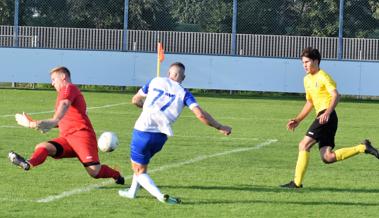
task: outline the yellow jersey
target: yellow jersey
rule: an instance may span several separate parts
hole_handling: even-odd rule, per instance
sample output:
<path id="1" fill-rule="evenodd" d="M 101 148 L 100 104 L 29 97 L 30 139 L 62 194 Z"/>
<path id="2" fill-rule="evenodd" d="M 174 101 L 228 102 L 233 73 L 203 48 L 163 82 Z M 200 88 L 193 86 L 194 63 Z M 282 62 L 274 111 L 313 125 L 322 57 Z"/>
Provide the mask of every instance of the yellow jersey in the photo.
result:
<path id="1" fill-rule="evenodd" d="M 336 89 L 336 84 L 334 80 L 324 71 L 320 69 L 317 73 L 313 74 L 308 73 L 304 78 L 304 86 L 306 94 L 306 99 L 311 101 L 312 102 L 317 114 L 321 111 L 326 109 L 330 106 L 331 98 L 332 100 L 331 92 Z"/>

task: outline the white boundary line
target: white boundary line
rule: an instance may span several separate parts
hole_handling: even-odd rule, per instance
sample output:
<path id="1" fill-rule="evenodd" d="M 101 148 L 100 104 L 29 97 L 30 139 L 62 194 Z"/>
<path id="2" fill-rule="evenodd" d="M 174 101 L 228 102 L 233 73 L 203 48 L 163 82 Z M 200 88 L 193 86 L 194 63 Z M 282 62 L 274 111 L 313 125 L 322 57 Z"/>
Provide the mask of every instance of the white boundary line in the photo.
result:
<path id="1" fill-rule="evenodd" d="M 24 128 L 20 126 L 10 125 L 1 125 L 0 128 Z"/>
<path id="2" fill-rule="evenodd" d="M 9 198 L 0 198 L 0 202 L 30 202 L 30 200 L 25 199 L 21 199 Z"/>
<path id="3" fill-rule="evenodd" d="M 259 149 L 265 146 L 269 145 L 278 141 L 277 139 L 270 139 L 263 142 L 252 147 L 242 148 L 226 151 L 209 155 L 200 156 L 183 162 L 165 165 L 162 166 L 155 169 L 149 170 L 149 173 L 157 172 L 169 169 L 181 167 L 181 166 L 198 162 L 211 158 L 242 152 Z M 82 188 L 78 188 L 68 191 L 63 192 L 57 195 L 51 195 L 44 198 L 36 199 L 35 202 L 42 203 L 47 203 L 61 199 L 67 197 L 77 194 L 88 192 L 103 186 L 109 185 L 114 183 L 114 181 L 107 180 L 99 184 L 95 184 L 87 186 Z M 124 179 L 131 179 L 131 176 L 128 176 Z"/>
<path id="4" fill-rule="evenodd" d="M 258 138 L 254 138 L 240 137 L 235 137 L 231 136 L 227 137 L 207 136 L 201 136 L 195 135 L 191 136 L 187 135 L 174 135 L 173 138 L 189 138 L 204 139 L 209 140 L 207 139 L 218 140 L 226 140 L 224 141 L 233 140 L 238 140 L 245 141 L 243 140 L 250 141 L 255 141 L 259 140 Z"/>
<path id="5" fill-rule="evenodd" d="M 123 103 L 111 104 L 100 106 L 88 107 L 87 110 L 97 109 L 113 107 L 123 105 L 128 104 L 130 103 L 124 102 Z M 55 110 L 51 110 L 49 111 L 33 112 L 28 112 L 29 115 L 44 114 L 53 113 L 54 111 Z M 14 114 L 9 114 L 5 115 L 0 115 L 1 118 L 12 117 L 16 115 Z"/>

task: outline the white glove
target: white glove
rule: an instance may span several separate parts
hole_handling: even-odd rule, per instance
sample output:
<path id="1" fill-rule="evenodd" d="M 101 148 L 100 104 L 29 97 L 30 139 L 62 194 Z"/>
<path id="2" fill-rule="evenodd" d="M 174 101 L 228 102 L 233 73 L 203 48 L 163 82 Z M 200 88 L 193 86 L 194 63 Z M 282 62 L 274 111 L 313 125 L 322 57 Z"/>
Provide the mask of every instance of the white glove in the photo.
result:
<path id="1" fill-rule="evenodd" d="M 23 112 L 22 114 L 18 114 L 18 112 L 15 116 L 15 118 L 18 124 L 25 127 L 30 128 L 35 128 L 36 126 L 36 121 L 35 121 L 29 116 L 25 113 Z"/>

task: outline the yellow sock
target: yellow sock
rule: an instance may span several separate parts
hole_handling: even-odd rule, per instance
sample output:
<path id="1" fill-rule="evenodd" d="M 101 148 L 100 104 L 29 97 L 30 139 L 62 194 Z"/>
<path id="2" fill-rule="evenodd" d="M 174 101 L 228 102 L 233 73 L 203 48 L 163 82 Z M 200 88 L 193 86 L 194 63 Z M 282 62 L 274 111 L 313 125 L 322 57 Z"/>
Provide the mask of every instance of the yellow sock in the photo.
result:
<path id="1" fill-rule="evenodd" d="M 364 144 L 360 144 L 358 145 L 353 147 L 343 148 L 339 149 L 335 151 L 336 159 L 338 161 L 344 160 L 351 157 L 356 155 L 360 153 L 364 153 L 364 152 L 366 148 Z"/>
<path id="2" fill-rule="evenodd" d="M 305 172 L 306 172 L 309 161 L 310 156 L 310 152 L 306 151 L 300 151 L 298 155 L 298 158 L 296 166 L 295 173 L 294 181 L 297 186 L 300 186 L 302 183 Z"/>

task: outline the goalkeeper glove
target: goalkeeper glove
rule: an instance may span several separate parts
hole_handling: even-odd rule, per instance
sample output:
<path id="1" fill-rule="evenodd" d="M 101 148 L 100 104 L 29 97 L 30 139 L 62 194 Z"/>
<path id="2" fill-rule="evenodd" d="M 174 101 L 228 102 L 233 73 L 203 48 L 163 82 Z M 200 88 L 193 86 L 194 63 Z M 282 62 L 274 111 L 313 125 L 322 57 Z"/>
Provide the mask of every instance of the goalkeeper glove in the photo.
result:
<path id="1" fill-rule="evenodd" d="M 30 128 L 36 128 L 37 124 L 36 125 L 36 121 L 33 120 L 30 116 L 23 112 L 22 114 L 18 114 L 18 112 L 15 116 L 15 118 L 18 124 L 25 127 Z"/>
<path id="2" fill-rule="evenodd" d="M 56 127 L 58 122 L 52 119 L 47 120 L 43 120 L 37 121 L 33 120 L 28 114 L 24 113 L 20 114 L 16 114 L 15 117 L 18 124 L 25 127 L 30 128 L 36 129 L 40 131 L 41 133 L 45 133 L 52 129 L 52 128 Z"/>

